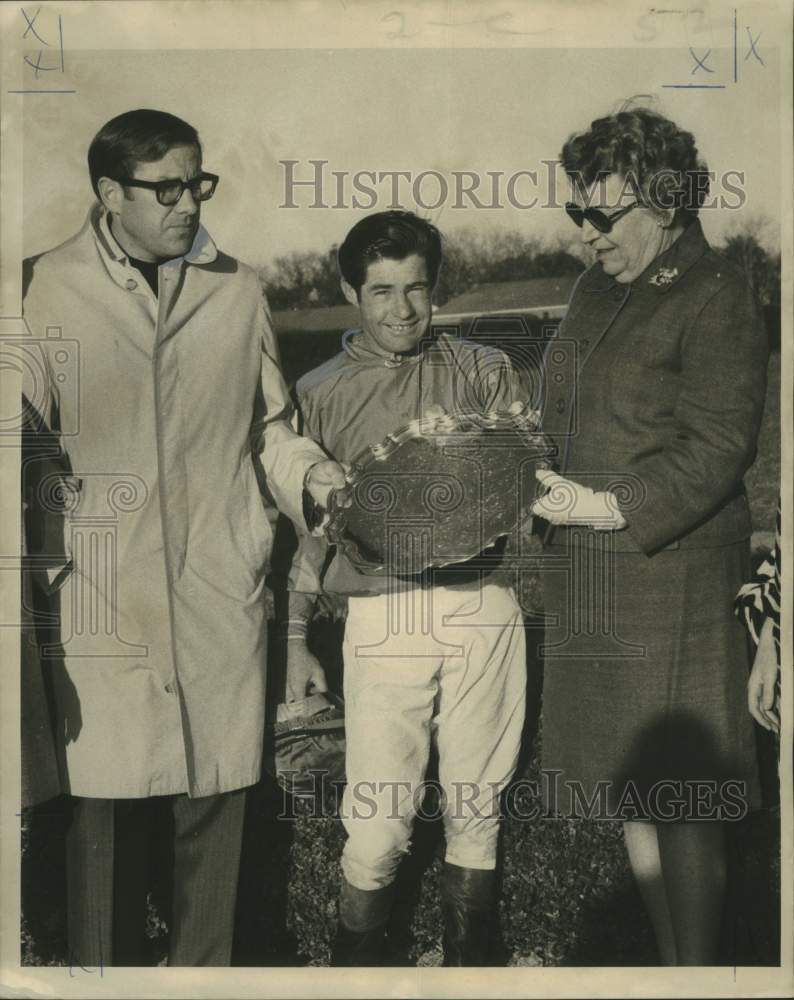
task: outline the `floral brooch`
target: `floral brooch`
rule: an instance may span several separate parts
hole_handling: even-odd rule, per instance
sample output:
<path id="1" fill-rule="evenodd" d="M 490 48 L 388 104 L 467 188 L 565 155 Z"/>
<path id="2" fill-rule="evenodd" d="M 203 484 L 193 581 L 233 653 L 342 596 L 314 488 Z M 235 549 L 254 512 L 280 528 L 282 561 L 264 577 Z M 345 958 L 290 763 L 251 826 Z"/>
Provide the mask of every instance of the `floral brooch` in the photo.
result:
<path id="1" fill-rule="evenodd" d="M 660 287 L 670 285 L 679 275 L 678 269 L 674 267 L 673 269 L 661 268 L 649 278 L 649 283 L 655 286 Z"/>

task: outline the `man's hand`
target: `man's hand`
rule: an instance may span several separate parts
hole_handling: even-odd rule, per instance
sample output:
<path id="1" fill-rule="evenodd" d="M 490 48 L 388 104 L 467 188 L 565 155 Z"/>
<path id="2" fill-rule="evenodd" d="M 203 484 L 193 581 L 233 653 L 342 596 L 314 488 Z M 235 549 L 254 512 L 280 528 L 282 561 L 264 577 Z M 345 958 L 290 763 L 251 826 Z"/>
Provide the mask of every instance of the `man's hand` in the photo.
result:
<path id="1" fill-rule="evenodd" d="M 773 621 L 768 617 L 763 627 L 748 683 L 748 708 L 754 719 L 766 730 L 780 734 L 779 710 L 775 688 L 778 670 L 778 666 L 773 635 Z"/>
<path id="2" fill-rule="evenodd" d="M 304 486 L 311 496 L 315 503 L 324 508 L 328 507 L 329 496 L 332 490 L 340 491 L 345 489 L 347 485 L 345 470 L 343 466 L 333 460 L 329 459 L 315 463 L 309 470 L 305 479 Z"/>
<path id="3" fill-rule="evenodd" d="M 307 527 L 312 535 L 321 536 L 330 518 L 328 511 L 331 495 L 334 495 L 335 504 L 339 507 L 345 508 L 352 506 L 352 497 L 346 477 L 345 467 L 330 459 L 313 464 L 306 474 L 304 482 L 304 518 Z"/>
<path id="4" fill-rule="evenodd" d="M 300 638 L 289 638 L 287 642 L 286 702 L 300 701 L 309 694 L 324 692 L 328 690 L 324 671 L 319 661 L 309 650 L 304 640 Z"/>
<path id="5" fill-rule="evenodd" d="M 611 531 L 620 529 L 626 526 L 626 522 L 618 507 L 617 500 L 611 492 L 596 492 L 585 486 L 574 482 L 547 469 L 540 469 L 535 473 L 538 480 L 548 491 L 532 504 L 531 509 L 532 514 L 542 517 L 554 525 L 573 525 L 586 526 L 596 530 Z"/>

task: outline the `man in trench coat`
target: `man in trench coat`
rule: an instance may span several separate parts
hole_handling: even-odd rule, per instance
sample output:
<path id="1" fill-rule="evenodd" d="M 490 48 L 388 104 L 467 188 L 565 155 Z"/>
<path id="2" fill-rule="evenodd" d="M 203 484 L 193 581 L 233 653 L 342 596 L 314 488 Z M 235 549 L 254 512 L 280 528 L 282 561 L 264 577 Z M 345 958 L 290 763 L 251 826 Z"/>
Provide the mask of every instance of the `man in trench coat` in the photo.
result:
<path id="1" fill-rule="evenodd" d="M 23 313 L 31 336 L 26 394 L 43 423 L 60 435 L 65 475 L 39 498 L 51 513 L 57 502 L 64 537 L 59 642 L 44 650 L 52 672 L 62 788 L 73 797 L 74 814 L 67 838 L 69 960 L 86 966 L 140 964 L 146 900 L 146 855 L 162 811 L 155 808 L 167 796 L 173 815 L 174 889 L 168 963 L 176 965 L 223 965 L 229 962 L 246 787 L 259 780 L 263 738 L 266 638 L 263 590 L 272 538 L 272 501 L 303 530 L 304 488 L 313 502 L 324 503 L 330 488 L 344 484 L 344 474 L 313 442 L 295 435 L 267 308 L 255 272 L 219 251 L 199 221 L 200 203 L 213 195 L 218 178 L 202 171 L 200 138 L 192 126 L 162 111 L 138 110 L 120 115 L 103 126 L 88 150 L 90 179 L 98 200 L 78 235 L 30 262 Z"/>

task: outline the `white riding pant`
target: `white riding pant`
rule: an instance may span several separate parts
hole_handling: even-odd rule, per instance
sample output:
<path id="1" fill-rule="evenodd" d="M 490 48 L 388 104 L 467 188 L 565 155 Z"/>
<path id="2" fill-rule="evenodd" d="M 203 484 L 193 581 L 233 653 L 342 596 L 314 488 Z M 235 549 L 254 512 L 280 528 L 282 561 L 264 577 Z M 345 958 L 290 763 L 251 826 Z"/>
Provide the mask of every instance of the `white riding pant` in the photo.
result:
<path id="1" fill-rule="evenodd" d="M 511 589 L 485 582 L 477 591 L 435 587 L 350 599 L 344 644 L 344 692 L 346 705 L 347 781 L 341 812 L 348 837 L 342 856 L 342 870 L 349 884 L 366 891 L 391 884 L 402 856 L 408 851 L 414 818 L 421 807 L 431 739 L 436 739 L 447 861 L 462 867 L 484 869 L 495 868 L 500 794 L 516 768 L 525 711 L 526 663 L 522 615 Z"/>

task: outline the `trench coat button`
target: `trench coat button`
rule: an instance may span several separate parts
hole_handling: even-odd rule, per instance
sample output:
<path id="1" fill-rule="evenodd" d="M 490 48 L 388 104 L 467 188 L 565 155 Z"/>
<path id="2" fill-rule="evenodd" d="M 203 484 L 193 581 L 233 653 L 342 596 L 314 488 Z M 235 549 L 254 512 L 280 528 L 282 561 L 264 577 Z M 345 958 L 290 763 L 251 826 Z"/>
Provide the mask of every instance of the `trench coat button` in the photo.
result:
<path id="1" fill-rule="evenodd" d="M 174 690 L 173 687 L 174 686 L 170 683 L 166 683 L 164 687 L 165 692 L 169 694 L 172 694 Z"/>
<path id="2" fill-rule="evenodd" d="M 126 288 L 131 291 L 136 289 L 138 284 L 136 280 L 132 278 L 128 278 L 126 281 Z"/>
<path id="3" fill-rule="evenodd" d="M 563 413 L 565 409 L 565 400 L 561 398 L 557 401 L 556 405 L 556 409 L 559 414 Z"/>
<path id="4" fill-rule="evenodd" d="M 589 339 L 584 339 L 580 341 L 582 349 L 583 348 L 587 348 L 589 345 Z"/>

